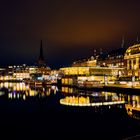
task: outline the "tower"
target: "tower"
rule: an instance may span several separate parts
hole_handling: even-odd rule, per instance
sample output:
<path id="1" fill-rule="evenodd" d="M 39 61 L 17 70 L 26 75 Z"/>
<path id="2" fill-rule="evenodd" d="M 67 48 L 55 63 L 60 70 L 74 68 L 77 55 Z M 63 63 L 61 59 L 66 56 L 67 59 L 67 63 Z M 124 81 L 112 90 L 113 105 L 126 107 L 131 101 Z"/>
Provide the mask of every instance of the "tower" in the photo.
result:
<path id="1" fill-rule="evenodd" d="M 122 39 L 121 48 L 124 48 L 124 42 L 125 44 L 124 40 L 124 36 L 122 36 Z"/>
<path id="2" fill-rule="evenodd" d="M 44 61 L 43 50 L 42 41 L 41 39 L 40 49 L 38 62 L 38 66 L 46 66 L 45 59 Z"/>
<path id="3" fill-rule="evenodd" d="M 136 40 L 138 44 L 139 42 L 139 37 L 137 35 L 137 39 Z"/>

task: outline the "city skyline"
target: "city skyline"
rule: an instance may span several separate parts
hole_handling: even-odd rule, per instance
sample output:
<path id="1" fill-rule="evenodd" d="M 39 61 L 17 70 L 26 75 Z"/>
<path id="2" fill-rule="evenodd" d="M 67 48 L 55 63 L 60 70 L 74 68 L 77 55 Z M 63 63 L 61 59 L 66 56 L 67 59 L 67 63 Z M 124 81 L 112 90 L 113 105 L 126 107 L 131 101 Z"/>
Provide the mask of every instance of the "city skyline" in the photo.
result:
<path id="1" fill-rule="evenodd" d="M 70 65 L 73 61 L 93 55 L 93 50 L 101 48 L 104 50 L 102 51 L 110 50 L 121 47 L 122 37 L 123 35 L 124 37 L 126 49 L 127 48 L 135 43 L 137 39 L 137 36 L 140 36 L 139 29 L 139 22 L 140 24 L 139 15 L 140 10 L 139 7 L 140 2 L 138 1 L 133 2 L 127 1 L 128 2 L 118 1 L 93 1 L 89 0 L 75 1 L 71 1 L 67 2 L 63 0 L 43 1 L 36 2 L 30 1 L 3 1 L 0 7 L 1 23 L 0 30 L 1 28 L 0 37 L 0 47 L 1 51 L 0 60 L 0 65 L 21 64 L 25 63 L 29 64 L 33 64 L 38 61 L 40 42 L 41 38 L 43 41 L 44 57 L 48 66 L 52 68 L 58 68 L 63 66 Z"/>

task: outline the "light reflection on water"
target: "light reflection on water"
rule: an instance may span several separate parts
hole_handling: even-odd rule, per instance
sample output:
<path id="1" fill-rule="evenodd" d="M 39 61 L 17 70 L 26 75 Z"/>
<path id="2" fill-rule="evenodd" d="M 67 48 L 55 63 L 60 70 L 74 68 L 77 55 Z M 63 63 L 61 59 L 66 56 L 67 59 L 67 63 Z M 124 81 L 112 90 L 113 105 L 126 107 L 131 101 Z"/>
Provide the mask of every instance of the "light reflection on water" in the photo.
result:
<path id="1" fill-rule="evenodd" d="M 129 103 L 125 104 L 125 107 L 127 111 L 128 115 L 136 119 L 140 120 L 140 95 L 129 95 L 127 96 L 128 102 Z"/>
<path id="2" fill-rule="evenodd" d="M 72 106 L 97 106 L 108 105 L 121 104 L 125 103 L 125 102 L 124 98 L 118 96 L 116 93 L 108 92 L 100 91 L 102 92 L 88 91 L 79 91 L 77 95 L 77 92 L 73 93 L 73 94 L 72 96 L 69 92 L 70 95 L 66 94 L 66 96 L 62 99 L 60 100 L 60 104 Z M 73 90 L 70 89 L 70 91 L 67 86 L 65 90 L 65 87 L 62 87 L 62 91 L 64 91 L 67 91 L 62 93 L 64 94 L 68 92 Z"/>
<path id="3" fill-rule="evenodd" d="M 5 90 L 7 89 L 8 91 L 7 96 L 8 94 L 8 99 L 21 99 L 25 100 L 29 97 L 33 97 L 39 95 L 39 97 L 48 96 L 52 93 L 55 94 L 56 94 L 56 93 L 58 90 L 59 89 L 55 86 L 48 86 L 44 87 L 40 86 L 32 87 L 24 83 L 10 83 L 6 82 L 4 83 L 0 83 L 0 87 L 1 89 L 5 89 Z M 2 90 L 1 93 L 4 93 Z M 1 95 L 2 95 L 4 94 L 0 94 Z"/>
<path id="4" fill-rule="evenodd" d="M 111 132 L 114 136 L 119 138 L 126 137 L 133 135 L 138 134 L 140 129 L 139 120 L 140 108 L 140 95 L 132 95 L 110 92 L 101 91 L 85 90 L 79 90 L 75 88 L 62 87 L 59 91 L 56 86 L 46 86 L 44 87 L 40 86 L 36 87 L 32 87 L 23 83 L 0 83 L 0 111 L 3 124 L 2 129 L 6 122 L 7 126 L 5 131 L 9 130 L 17 133 L 18 130 L 22 132 L 26 130 L 31 131 L 35 134 L 35 130 L 41 130 L 40 135 L 44 133 L 46 137 L 46 129 L 55 131 L 54 129 L 58 132 L 60 129 L 60 135 L 63 132 L 77 132 L 79 131 L 78 136 L 85 133 L 92 136 L 99 132 L 98 138 L 104 132 L 104 136 L 110 137 Z M 69 104 L 69 106 L 60 104 L 60 101 L 64 101 Z M 73 106 L 77 104 L 76 108 Z M 15 125 L 11 125 L 12 122 Z M 91 104 L 93 106 L 88 106 Z M 12 128 L 15 126 L 15 129 Z M 80 106 L 85 105 L 82 107 Z"/>
<path id="5" fill-rule="evenodd" d="M 14 99 L 20 99 L 25 100 L 29 98 L 27 97 L 36 97 L 34 96 L 41 97 L 46 97 L 52 95 L 50 94 L 54 94 L 61 93 L 62 97 L 58 102 L 59 105 L 59 101 L 61 105 L 78 106 L 98 106 L 96 107 L 103 106 L 109 106 L 109 108 L 112 106 L 116 105 L 121 108 L 123 108 L 122 105 L 125 104 L 125 108 L 129 116 L 130 116 L 136 119 L 140 119 L 140 95 L 131 95 L 118 93 L 101 91 L 95 92 L 97 91 L 77 90 L 76 88 L 62 87 L 59 93 L 57 86 L 51 86 L 41 87 L 43 86 L 36 87 L 32 87 L 23 83 L 12 83 L 6 82 L 4 83 L 0 83 L 0 87 L 1 89 L 6 88 L 8 89 L 7 96 L 9 100 Z M 0 96 L 2 96 L 6 93 L 3 91 L 4 90 L 0 91 Z"/>
<path id="6" fill-rule="evenodd" d="M 65 96 L 60 100 L 60 104 L 64 105 L 73 106 L 101 106 L 108 105 L 110 109 L 111 105 L 119 105 L 120 108 L 123 108 L 122 104 L 125 104 L 125 108 L 129 116 L 134 118 L 140 120 L 140 95 L 136 95 L 132 94 L 131 95 L 118 93 L 111 92 L 99 91 L 98 92 L 92 91 L 77 90 L 76 88 L 63 87 L 61 88 L 62 94 Z"/>

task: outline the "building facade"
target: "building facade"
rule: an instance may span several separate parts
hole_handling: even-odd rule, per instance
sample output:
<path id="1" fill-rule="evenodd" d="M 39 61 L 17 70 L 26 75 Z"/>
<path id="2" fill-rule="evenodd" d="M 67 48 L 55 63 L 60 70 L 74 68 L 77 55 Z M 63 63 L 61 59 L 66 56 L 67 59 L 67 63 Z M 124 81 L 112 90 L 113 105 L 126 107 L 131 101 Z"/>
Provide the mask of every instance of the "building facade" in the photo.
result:
<path id="1" fill-rule="evenodd" d="M 128 76 L 135 76 L 139 78 L 140 80 L 140 44 L 136 44 L 134 45 L 129 47 L 126 51 L 124 58 L 126 60 L 127 66 L 127 72 Z"/>
<path id="2" fill-rule="evenodd" d="M 64 75 L 64 77 L 62 79 L 62 84 L 70 85 L 77 84 L 82 84 L 80 85 L 85 84 L 93 85 L 102 84 L 108 84 L 109 82 L 113 82 L 120 76 L 122 76 L 123 72 L 123 68 L 106 67 L 101 67 L 98 66 L 94 67 L 69 67 L 61 68 L 60 70 Z"/>
<path id="3" fill-rule="evenodd" d="M 97 65 L 97 61 L 92 55 L 90 58 L 86 59 L 79 60 L 72 63 L 72 67 L 89 67 L 92 66 L 90 67 L 95 66 Z"/>
<path id="4" fill-rule="evenodd" d="M 115 50 L 108 52 L 110 53 L 104 54 L 102 54 L 98 59 L 98 60 L 97 64 L 100 66 L 112 67 L 116 67 L 125 68 L 126 66 L 126 60 L 124 58 L 125 53 L 126 49 L 124 48 L 120 48 Z"/>

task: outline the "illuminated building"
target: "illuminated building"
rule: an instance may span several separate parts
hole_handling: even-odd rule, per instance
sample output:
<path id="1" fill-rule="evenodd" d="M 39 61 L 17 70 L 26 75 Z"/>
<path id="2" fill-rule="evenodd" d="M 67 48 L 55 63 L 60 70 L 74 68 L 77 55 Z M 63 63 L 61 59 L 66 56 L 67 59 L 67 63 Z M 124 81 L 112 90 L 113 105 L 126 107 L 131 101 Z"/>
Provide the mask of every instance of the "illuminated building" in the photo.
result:
<path id="1" fill-rule="evenodd" d="M 102 54 L 98 59 L 98 62 L 97 62 L 99 66 L 103 66 L 114 67 L 112 66 L 116 67 L 125 68 L 126 66 L 126 61 L 124 60 L 124 56 L 126 49 L 124 48 L 120 48 L 115 50 L 114 50 L 106 54 Z"/>
<path id="2" fill-rule="evenodd" d="M 37 74 L 43 75 L 41 76 L 45 79 L 43 80 L 47 79 L 46 76 L 47 78 L 49 74 L 50 76 L 51 71 L 50 67 L 48 67 L 46 66 L 43 54 L 42 39 L 41 41 L 40 50 L 39 54 L 38 65 L 36 66 L 28 66 L 25 64 L 21 65 L 17 65 L 9 66 L 8 67 L 4 69 L 0 69 L 0 81 L 17 80 L 28 80 L 32 78 L 32 75 Z"/>
<path id="3" fill-rule="evenodd" d="M 118 74 L 122 74 L 118 72 L 124 69 L 123 68 L 107 67 L 66 67 L 64 68 L 60 68 L 60 72 L 61 71 L 65 74 L 63 75 L 75 76 L 73 75 L 83 76 L 98 75 L 109 75 L 114 76 L 112 75 L 117 76 Z"/>
<path id="4" fill-rule="evenodd" d="M 118 77 L 123 75 L 122 74 L 123 68 L 107 67 L 101 67 L 95 66 L 97 67 L 69 67 L 61 68 L 60 70 L 64 75 L 61 80 L 62 84 L 69 85 L 74 85 L 81 82 L 82 85 L 84 81 L 85 82 L 91 84 L 91 82 L 98 82 L 95 84 L 100 83 L 104 83 L 108 84 L 106 83 L 113 81 Z"/>
<path id="5" fill-rule="evenodd" d="M 31 66 L 26 66 L 24 63 L 23 65 L 19 65 L 9 66 L 7 69 L 8 73 L 3 76 L 0 76 L 0 80 L 16 80 L 31 79 L 32 77 L 32 75 L 39 74 L 43 76 L 43 77 L 48 77 L 46 76 L 50 75 L 51 69 L 49 67 L 45 67 Z M 45 79 L 47 78 L 43 78 Z"/>
<path id="6" fill-rule="evenodd" d="M 27 72 L 15 72 L 13 75 L 14 78 L 18 80 L 29 79 L 30 78 L 30 74 Z"/>
<path id="7" fill-rule="evenodd" d="M 129 47 L 126 51 L 124 59 L 127 61 L 127 68 L 128 76 L 136 76 L 140 78 L 140 44 L 136 44 L 134 45 Z"/>
<path id="8" fill-rule="evenodd" d="M 98 58 L 98 60 L 97 64 L 100 66 L 114 67 L 125 68 L 126 66 L 126 61 L 124 59 L 125 51 L 126 51 L 125 47 L 124 38 L 123 36 L 122 39 L 121 47 L 117 49 L 115 49 L 107 53 L 103 53 L 101 52 Z"/>
<path id="9" fill-rule="evenodd" d="M 52 72 L 51 71 L 50 67 L 39 67 L 36 69 L 36 73 L 41 73 L 43 75 L 48 75 Z"/>
<path id="10" fill-rule="evenodd" d="M 85 67 L 96 66 L 97 62 L 97 60 L 95 60 L 93 56 L 92 57 L 88 59 L 84 59 L 77 61 L 76 61 L 72 63 L 72 67 L 83 67 L 81 66 Z"/>

